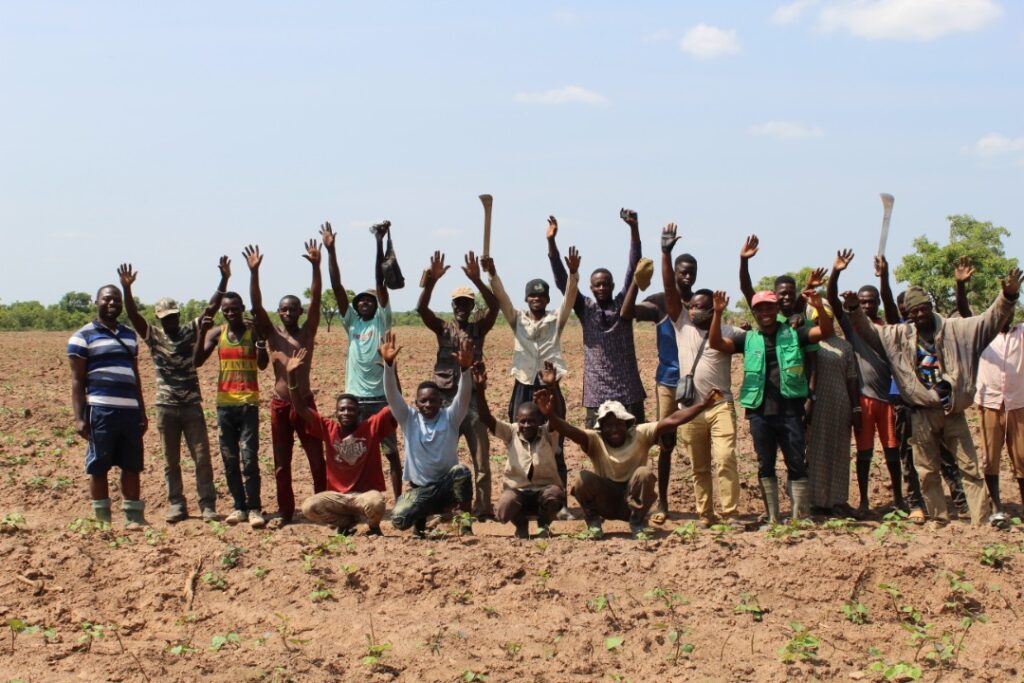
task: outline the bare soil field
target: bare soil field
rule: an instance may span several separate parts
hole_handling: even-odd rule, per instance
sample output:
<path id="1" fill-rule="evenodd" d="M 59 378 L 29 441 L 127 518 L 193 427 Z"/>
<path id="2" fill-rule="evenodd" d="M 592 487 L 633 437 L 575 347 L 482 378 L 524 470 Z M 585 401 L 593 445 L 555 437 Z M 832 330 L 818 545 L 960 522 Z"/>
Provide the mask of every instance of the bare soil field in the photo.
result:
<path id="1" fill-rule="evenodd" d="M 1024 649 L 1020 618 L 1024 585 L 1021 526 L 1001 532 L 956 521 L 944 528 L 911 527 L 899 522 L 832 522 L 770 534 L 750 530 L 760 509 L 754 456 L 743 419 L 739 447 L 745 525 L 703 529 L 693 523 L 689 461 L 677 451 L 671 481 L 672 517 L 645 542 L 627 538 L 625 525 L 608 524 L 604 541 L 578 539 L 582 521 L 558 522 L 551 540 L 516 541 L 507 526 L 479 522 L 472 538 L 442 533 L 421 541 L 384 524 L 384 537 L 340 537 L 302 520 L 275 532 L 190 520 L 171 527 L 162 522 L 166 505 L 159 440 L 154 428 L 146 436 L 147 464 L 142 483 L 151 528 L 125 533 L 114 488 L 115 524 L 110 530 L 91 526 L 82 440 L 73 433 L 65 333 L 0 333 L 0 568 L 0 681 L 559 681 L 1022 680 Z M 338 327 L 320 334 L 312 381 L 324 407 L 342 388 L 346 337 Z M 423 328 L 400 328 L 401 372 L 406 388 L 429 375 L 435 347 L 432 335 Z M 488 341 L 490 392 L 497 413 L 510 393 L 511 333 L 502 327 Z M 569 327 L 565 344 L 571 373 L 565 384 L 571 419 L 581 422 L 580 389 L 582 354 L 579 327 Z M 216 442 L 214 361 L 201 371 L 222 514 L 230 509 Z M 268 513 L 275 512 L 268 414 L 262 420 L 263 495 Z M 636 332 L 653 415 L 654 335 L 649 325 Z M 890 499 L 880 453 L 872 473 L 872 505 L 881 512 Z M 295 453 L 296 498 L 312 493 L 304 457 Z M 144 348 L 140 366 L 147 395 L 153 397 L 153 366 Z M 502 453 L 492 444 L 495 497 L 501 487 Z M 183 458 L 190 512 L 198 513 L 187 456 Z M 582 466 L 582 452 L 567 444 L 570 470 Z M 1012 479 L 1005 474 L 1006 500 L 1017 502 Z"/>

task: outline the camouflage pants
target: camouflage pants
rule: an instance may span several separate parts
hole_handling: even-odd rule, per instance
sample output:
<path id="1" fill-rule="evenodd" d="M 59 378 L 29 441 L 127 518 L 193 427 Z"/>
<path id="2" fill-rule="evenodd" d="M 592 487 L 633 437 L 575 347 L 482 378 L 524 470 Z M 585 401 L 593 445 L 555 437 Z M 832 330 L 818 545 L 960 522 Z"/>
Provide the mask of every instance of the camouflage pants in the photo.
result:
<path id="1" fill-rule="evenodd" d="M 440 480 L 420 486 L 410 485 L 410 489 L 398 498 L 392 511 L 391 520 L 396 529 L 405 530 L 426 519 L 430 515 L 443 513 L 455 506 L 466 507 L 472 502 L 473 486 L 473 477 L 468 467 L 460 464 L 452 467 Z"/>

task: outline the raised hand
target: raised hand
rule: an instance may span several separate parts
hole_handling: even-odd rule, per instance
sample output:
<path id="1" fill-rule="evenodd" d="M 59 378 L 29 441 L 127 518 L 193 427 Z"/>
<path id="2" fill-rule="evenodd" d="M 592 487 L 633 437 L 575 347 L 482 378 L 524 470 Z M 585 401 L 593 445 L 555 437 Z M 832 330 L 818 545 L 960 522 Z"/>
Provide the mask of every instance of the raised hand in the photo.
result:
<path id="1" fill-rule="evenodd" d="M 977 270 L 972 265 L 970 258 L 966 256 L 960 256 L 956 264 L 954 273 L 955 281 L 959 283 L 968 283 Z"/>
<path id="2" fill-rule="evenodd" d="M 546 234 L 547 240 L 553 240 L 557 235 L 558 230 L 558 226 L 557 219 L 553 216 L 548 216 L 548 224 Z"/>
<path id="3" fill-rule="evenodd" d="M 620 218 L 628 225 L 632 228 L 638 228 L 638 215 L 636 211 L 622 207 L 620 210 Z"/>
<path id="4" fill-rule="evenodd" d="M 474 350 L 472 341 L 467 336 L 463 336 L 460 341 L 459 347 L 458 351 L 452 354 L 452 356 L 463 370 L 467 369 L 473 366 L 474 362 Z"/>
<path id="5" fill-rule="evenodd" d="M 669 223 L 663 230 L 661 236 L 661 249 L 663 253 L 671 254 L 674 247 L 681 237 L 677 235 L 677 225 L 673 223 Z"/>
<path id="6" fill-rule="evenodd" d="M 482 361 L 478 361 L 472 365 L 472 378 L 475 386 L 482 389 L 486 389 L 487 381 L 487 372 L 485 363 Z"/>
<path id="7" fill-rule="evenodd" d="M 243 255 L 246 260 L 247 265 L 251 271 L 258 270 L 263 260 L 263 256 L 260 252 L 258 245 L 247 245 L 243 250 Z"/>
<path id="8" fill-rule="evenodd" d="M 854 311 L 859 305 L 859 299 L 857 293 L 850 290 L 842 292 L 843 306 L 846 311 Z"/>
<path id="9" fill-rule="evenodd" d="M 713 298 L 713 308 L 715 312 L 722 313 L 727 309 L 729 302 L 729 298 L 725 291 L 715 291 Z"/>
<path id="10" fill-rule="evenodd" d="M 436 282 L 447 272 L 450 267 L 444 265 L 445 256 L 439 251 L 435 251 L 433 255 L 431 256 L 428 271 L 428 277 Z"/>
<path id="11" fill-rule="evenodd" d="M 136 281 L 137 273 L 132 268 L 131 264 L 122 264 L 117 268 L 117 273 L 122 287 L 129 287 Z"/>
<path id="12" fill-rule="evenodd" d="M 302 255 L 305 259 L 315 266 L 319 266 L 321 259 L 321 253 L 319 243 L 314 239 L 305 242 L 305 247 L 306 253 Z"/>
<path id="13" fill-rule="evenodd" d="M 756 234 L 748 236 L 740 253 L 741 258 L 746 259 L 752 258 L 758 253 L 759 245 L 759 239 Z"/>
<path id="14" fill-rule="evenodd" d="M 549 418 L 554 415 L 554 401 L 552 393 L 546 389 L 540 389 L 534 392 L 533 401 L 537 406 L 539 410 L 544 416 Z"/>
<path id="15" fill-rule="evenodd" d="M 482 256 L 480 260 L 480 264 L 482 269 L 487 272 L 489 276 L 494 277 L 496 274 L 496 270 L 492 256 Z"/>
<path id="16" fill-rule="evenodd" d="M 285 368 L 286 372 L 290 373 L 296 371 L 303 365 L 307 352 L 306 348 L 300 348 L 286 361 Z"/>
<path id="17" fill-rule="evenodd" d="M 549 386 L 557 383 L 558 379 L 558 375 L 557 370 L 553 364 L 549 361 L 545 361 L 543 369 L 539 373 L 541 382 L 545 385 Z"/>
<path id="18" fill-rule="evenodd" d="M 200 319 L 200 331 L 205 332 L 209 330 L 213 327 L 214 321 L 214 316 L 202 316 Z"/>
<path id="19" fill-rule="evenodd" d="M 854 257 L 854 252 L 849 249 L 837 251 L 837 256 L 833 265 L 833 271 L 840 272 L 847 268 Z"/>
<path id="20" fill-rule="evenodd" d="M 574 246 L 570 246 L 568 256 L 564 258 L 565 261 L 570 274 L 578 273 L 581 260 L 578 249 Z"/>
<path id="21" fill-rule="evenodd" d="M 379 352 L 382 358 L 387 365 L 393 365 L 396 358 L 402 347 L 397 346 L 395 334 L 389 330 L 383 334 L 382 342 L 379 347 Z"/>
<path id="22" fill-rule="evenodd" d="M 219 272 L 220 272 L 222 277 L 226 280 L 230 278 L 231 272 L 230 266 L 231 262 L 229 257 L 225 255 L 220 257 L 218 265 Z"/>
<path id="23" fill-rule="evenodd" d="M 824 284 L 828 271 L 824 268 L 815 268 L 810 274 L 806 285 L 806 289 L 817 288 Z"/>
<path id="24" fill-rule="evenodd" d="M 334 232 L 330 223 L 325 221 L 320 228 L 320 233 L 323 245 L 329 251 L 333 250 L 335 246 L 336 233 Z"/>
<path id="25" fill-rule="evenodd" d="M 807 301 L 808 305 L 816 309 L 820 309 L 823 305 L 821 296 L 817 289 L 809 287 L 802 291 L 803 298 Z"/>
<path id="26" fill-rule="evenodd" d="M 465 264 L 462 268 L 468 279 L 475 283 L 480 280 L 481 269 L 480 264 L 474 252 L 470 250 L 465 257 Z"/>
<path id="27" fill-rule="evenodd" d="M 888 263 L 884 255 L 877 255 L 874 257 L 875 277 L 888 277 L 888 270 L 889 268 Z"/>
<path id="28" fill-rule="evenodd" d="M 1010 270 L 1006 279 L 1002 280 L 1002 287 L 1004 295 L 1010 298 L 1014 298 L 1018 296 L 1020 292 L 1022 279 L 1024 279 L 1024 274 L 1020 269 L 1015 267 Z"/>

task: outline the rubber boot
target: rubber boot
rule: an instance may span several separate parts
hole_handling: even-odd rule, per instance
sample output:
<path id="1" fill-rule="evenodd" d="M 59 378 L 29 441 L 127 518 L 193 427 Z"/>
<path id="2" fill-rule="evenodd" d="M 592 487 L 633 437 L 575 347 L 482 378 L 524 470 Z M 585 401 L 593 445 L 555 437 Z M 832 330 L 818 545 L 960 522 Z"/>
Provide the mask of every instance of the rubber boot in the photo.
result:
<path id="1" fill-rule="evenodd" d="M 1009 516 L 1002 509 L 999 487 L 999 475 L 985 475 L 984 478 L 994 509 L 993 513 L 989 516 L 988 521 L 994 528 L 1004 529 L 1010 526 Z"/>
<path id="2" fill-rule="evenodd" d="M 902 469 L 899 454 L 897 448 L 883 448 L 886 466 L 890 478 L 893 496 L 894 504 L 897 509 L 909 512 L 909 507 L 903 496 L 902 489 Z"/>
<path id="3" fill-rule="evenodd" d="M 856 473 L 860 500 L 858 508 L 858 513 L 862 516 L 866 515 L 870 510 L 868 488 L 869 490 L 869 480 L 872 457 L 872 450 L 866 450 L 864 451 L 858 451 L 856 455 Z"/>
<path id="4" fill-rule="evenodd" d="M 792 496 L 792 520 L 798 520 L 807 518 L 808 514 L 809 495 L 810 491 L 808 480 L 804 479 L 802 480 L 796 480 L 791 482 Z"/>
<path id="5" fill-rule="evenodd" d="M 140 500 L 124 500 L 122 506 L 125 517 L 125 529 L 137 529 L 147 524 L 144 515 L 145 502 Z"/>
<path id="6" fill-rule="evenodd" d="M 93 515 L 97 521 L 104 522 L 108 524 L 112 523 L 111 505 L 111 501 L 108 497 L 104 499 L 92 500 Z"/>
<path id="7" fill-rule="evenodd" d="M 780 520 L 778 482 L 775 477 L 759 479 L 761 489 L 767 517 L 768 524 L 778 524 Z"/>

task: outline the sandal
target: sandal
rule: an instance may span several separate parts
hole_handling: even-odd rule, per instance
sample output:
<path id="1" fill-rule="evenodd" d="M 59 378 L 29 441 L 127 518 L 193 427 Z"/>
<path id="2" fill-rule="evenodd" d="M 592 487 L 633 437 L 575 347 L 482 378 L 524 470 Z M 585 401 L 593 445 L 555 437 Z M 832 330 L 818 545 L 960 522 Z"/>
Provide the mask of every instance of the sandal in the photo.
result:
<path id="1" fill-rule="evenodd" d="M 666 513 L 662 512 L 657 512 L 652 514 L 649 519 L 652 524 L 658 525 L 662 525 L 666 522 L 667 517 Z"/>
<path id="2" fill-rule="evenodd" d="M 911 511 L 907 518 L 909 522 L 916 524 L 924 524 L 926 520 L 926 515 L 924 511 L 918 508 Z"/>

